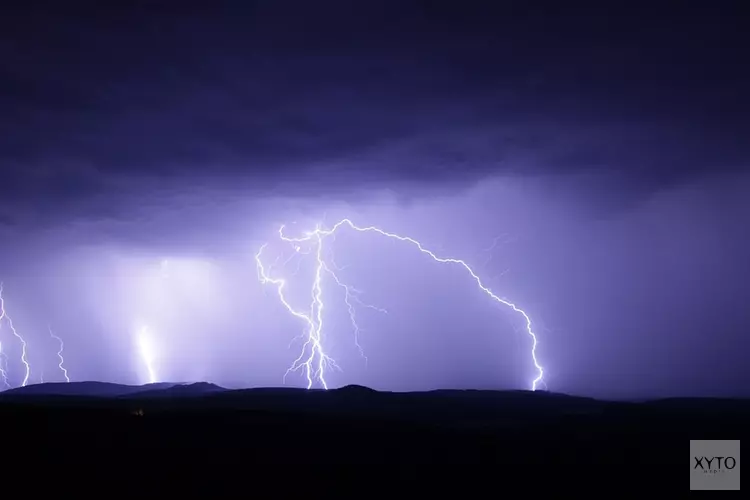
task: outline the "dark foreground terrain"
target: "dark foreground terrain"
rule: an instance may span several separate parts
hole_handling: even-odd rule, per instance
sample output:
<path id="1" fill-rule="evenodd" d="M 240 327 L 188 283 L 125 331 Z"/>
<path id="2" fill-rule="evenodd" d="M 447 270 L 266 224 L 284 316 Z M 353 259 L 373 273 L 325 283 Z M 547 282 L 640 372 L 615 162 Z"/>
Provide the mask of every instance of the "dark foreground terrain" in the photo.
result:
<path id="1" fill-rule="evenodd" d="M 606 402 L 543 392 L 437 391 L 421 393 L 383 393 L 356 386 L 327 391 L 281 389 L 226 390 L 210 384 L 130 386 L 90 382 L 30 386 L 0 394 L 0 426 L 2 431 L 0 471 L 11 474 L 32 470 L 64 475 L 69 486 L 78 478 L 122 473 L 148 483 L 149 487 L 192 488 L 194 483 L 222 477 L 214 495 L 233 484 L 274 483 L 280 490 L 272 496 L 285 496 L 289 488 L 302 488 L 312 480 L 339 484 L 347 478 L 377 482 L 409 479 L 430 488 L 466 475 L 507 488 L 570 490 L 595 489 L 610 495 L 622 489 L 688 491 L 689 439 L 741 439 L 750 424 L 750 400 L 673 399 L 638 403 Z"/>

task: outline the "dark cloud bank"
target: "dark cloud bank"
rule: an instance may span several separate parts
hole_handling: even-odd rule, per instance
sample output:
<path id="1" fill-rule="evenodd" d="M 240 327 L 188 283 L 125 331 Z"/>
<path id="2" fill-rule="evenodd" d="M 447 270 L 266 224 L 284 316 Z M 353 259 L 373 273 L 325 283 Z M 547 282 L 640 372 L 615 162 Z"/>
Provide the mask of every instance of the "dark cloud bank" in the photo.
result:
<path id="1" fill-rule="evenodd" d="M 511 2 L 502 8 L 476 2 L 455 6 L 448 2 L 382 2 L 353 6 L 343 2 L 304 3 L 238 2 L 211 7 L 171 9 L 167 3 L 136 3 L 127 8 L 73 2 L 65 6 L 41 3 L 4 16 L 1 44 L 4 59 L 0 148 L 6 179 L 2 188 L 3 204 L 32 204 L 37 209 L 94 195 L 215 185 L 238 185 L 260 193 L 259 183 L 291 192 L 298 178 L 341 197 L 349 187 L 376 184 L 398 190 L 409 184 L 469 184 L 490 174 L 564 174 L 583 171 L 616 172 L 641 189 L 655 189 L 707 171 L 742 170 L 747 156 L 748 80 L 741 57 L 743 17 L 704 9 L 607 11 L 588 8 L 539 8 Z M 322 182 L 322 177 L 336 173 L 342 181 Z"/>

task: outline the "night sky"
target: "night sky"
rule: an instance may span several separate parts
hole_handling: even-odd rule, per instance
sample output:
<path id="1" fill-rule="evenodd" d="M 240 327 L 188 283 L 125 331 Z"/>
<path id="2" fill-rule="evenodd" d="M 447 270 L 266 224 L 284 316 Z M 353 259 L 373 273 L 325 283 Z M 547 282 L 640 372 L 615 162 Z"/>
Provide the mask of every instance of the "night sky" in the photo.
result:
<path id="1" fill-rule="evenodd" d="M 3 9 L 0 22 L 0 274 L 7 313 L 27 342 L 32 383 L 62 379 L 49 326 L 65 341 L 66 366 L 72 379 L 141 383 L 147 380 L 135 333 L 145 323 L 152 332 L 160 381 L 206 380 L 229 386 L 278 386 L 299 351 L 303 324 L 285 312 L 273 287 L 259 283 L 254 254 L 268 241 L 267 264 L 295 250 L 277 239 L 280 224 L 294 236 L 343 218 L 415 238 L 439 255 L 464 259 L 496 294 L 514 302 L 530 315 L 539 340 L 537 352 L 549 390 L 610 398 L 703 395 L 750 395 L 750 306 L 750 81 L 748 20 L 737 2 L 691 9 L 684 3 L 646 8 L 574 7 L 565 2 L 266 1 L 224 2 L 32 2 Z M 385 390 L 456 388 L 526 389 L 535 375 L 522 318 L 483 295 L 463 269 L 435 263 L 408 245 L 342 229 L 330 245 L 342 279 L 362 292 L 360 299 L 389 311 L 357 310 L 363 356 L 358 352 L 340 288 L 330 279 L 324 284 L 327 347 L 342 369 L 330 372 L 329 385 L 359 384 Z M 275 270 L 288 281 L 290 301 L 308 308 L 314 261 Z M 21 346 L 4 322 L 0 334 L 11 386 L 22 383 Z M 286 385 L 305 387 L 302 374 L 291 374 Z"/>

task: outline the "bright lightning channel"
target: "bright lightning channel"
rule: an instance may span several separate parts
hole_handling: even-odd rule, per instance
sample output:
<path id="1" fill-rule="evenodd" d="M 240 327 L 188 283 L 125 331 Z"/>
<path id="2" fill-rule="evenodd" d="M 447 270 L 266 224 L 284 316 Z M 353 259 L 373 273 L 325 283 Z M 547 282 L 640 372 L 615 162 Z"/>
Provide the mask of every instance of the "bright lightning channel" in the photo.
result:
<path id="1" fill-rule="evenodd" d="M 65 379 L 69 384 L 70 380 L 67 369 L 64 366 L 64 359 L 63 355 L 64 347 L 64 343 L 62 339 L 54 333 L 52 329 L 48 326 L 49 333 L 52 338 L 58 341 L 59 345 L 59 349 L 57 353 L 59 360 L 58 368 L 60 369 L 64 376 Z"/>
<path id="2" fill-rule="evenodd" d="M 154 383 L 157 381 L 157 377 L 154 366 L 155 358 L 155 350 L 153 345 L 148 327 L 142 327 L 139 331 L 137 335 L 138 348 L 148 374 L 149 383 Z"/>
<path id="3" fill-rule="evenodd" d="M 373 232 L 389 238 L 410 244 L 437 262 L 459 265 L 465 269 L 483 292 L 493 300 L 511 309 L 516 313 L 522 316 L 525 322 L 525 330 L 531 341 L 530 355 L 537 372 L 536 376 L 531 382 L 531 389 L 535 391 L 540 384 L 544 384 L 544 370 L 538 361 L 536 352 L 538 341 L 529 315 L 517 305 L 494 294 L 467 263 L 460 259 L 438 256 L 413 238 L 388 232 L 374 226 L 361 227 L 356 225 L 349 219 L 342 219 L 330 229 L 322 229 L 319 224 L 314 231 L 307 232 L 301 238 L 293 238 L 285 236 L 283 224 L 278 230 L 279 238 L 283 241 L 291 244 L 298 253 L 300 243 L 312 243 L 316 248 L 315 255 L 316 261 L 315 274 L 311 291 L 312 299 L 309 310 L 304 312 L 294 309 L 287 300 L 285 293 L 287 283 L 284 279 L 272 277 L 270 270 L 264 266 L 261 256 L 268 244 L 262 245 L 255 256 L 259 279 L 262 284 L 271 284 L 276 286 L 280 301 L 289 313 L 303 321 L 306 325 L 304 334 L 306 338 L 300 355 L 292 364 L 284 375 L 304 369 L 309 389 L 317 382 L 325 389 L 329 388 L 325 375 L 327 367 L 338 368 L 338 364 L 325 352 L 323 345 L 323 325 L 322 276 L 324 272 L 333 276 L 335 282 L 345 289 L 345 299 L 355 331 L 355 341 L 362 354 L 357 337 L 360 330 L 355 320 L 351 302 L 354 297 L 358 302 L 354 289 L 342 283 L 323 258 L 323 240 L 331 235 L 334 239 L 337 230 L 345 226 L 359 233 Z M 361 304 L 370 307 L 375 308 L 366 304 Z"/>
<path id="4" fill-rule="evenodd" d="M 17 331 L 14 326 L 12 321 L 5 308 L 5 302 L 3 296 L 3 283 L 0 281 L 0 326 L 3 319 L 5 319 L 11 332 L 21 343 L 22 348 L 21 355 L 21 360 L 25 367 L 25 375 L 21 386 L 25 387 L 28 382 L 31 370 L 30 365 L 27 359 L 27 344 L 25 340 Z"/>

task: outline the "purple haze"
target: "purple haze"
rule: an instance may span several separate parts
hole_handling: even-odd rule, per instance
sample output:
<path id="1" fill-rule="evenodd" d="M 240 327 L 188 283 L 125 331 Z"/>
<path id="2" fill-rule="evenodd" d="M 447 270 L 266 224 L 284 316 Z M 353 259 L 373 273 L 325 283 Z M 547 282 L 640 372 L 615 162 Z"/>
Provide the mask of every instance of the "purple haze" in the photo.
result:
<path id="1" fill-rule="evenodd" d="M 343 215 L 419 238 L 431 248 L 466 259 L 496 292 L 524 307 L 538 326 L 540 362 L 546 367 L 550 390 L 607 395 L 725 394 L 746 373 L 736 348 L 742 325 L 749 319 L 741 292 L 748 275 L 734 266 L 750 248 L 736 233 L 747 207 L 748 178 L 665 191 L 623 213 L 600 219 L 550 192 L 542 178 L 534 182 L 496 179 L 456 196 L 402 206 L 383 198 L 348 207 L 321 204 L 316 213 L 330 221 Z M 150 324 L 161 345 L 159 369 L 161 380 L 209 380 L 220 384 L 277 385 L 298 352 L 288 346 L 303 326 L 282 309 L 275 294 L 258 283 L 253 254 L 264 241 L 276 242 L 278 214 L 262 207 L 246 208 L 214 207 L 216 220 L 239 218 L 231 226 L 244 227 L 227 233 L 206 227 L 200 233 L 211 248 L 221 238 L 223 250 L 214 255 L 197 251 L 95 242 L 92 236 L 103 230 L 102 223 L 84 221 L 74 230 L 37 235 L 23 256 L 3 260 L 8 311 L 27 340 L 32 371 L 43 369 L 48 381 L 62 376 L 55 372 L 55 341 L 47 336 L 47 322 L 66 340 L 66 363 L 73 380 L 147 381 L 134 341 L 139 320 Z M 410 390 L 446 387 L 526 388 L 533 369 L 520 323 L 481 294 L 463 271 L 437 265 L 412 249 L 374 236 L 342 231 L 334 244 L 336 262 L 348 283 L 364 292 L 363 300 L 389 311 L 387 315 L 361 308 L 358 315 L 367 362 L 358 354 L 341 295 L 328 280 L 328 339 L 343 372 L 331 374 L 332 386 L 357 383 L 381 389 Z M 298 304 L 308 304 L 312 261 L 306 261 L 289 287 Z M 4 337 L 13 376 L 18 378 L 17 348 Z M 196 230 L 165 225 L 148 228 L 168 236 Z M 305 214 L 282 213 L 287 220 L 318 220 L 307 209 Z M 711 362 L 711 377 L 705 378 L 696 367 Z M 310 223 L 290 225 L 288 231 L 315 229 Z M 305 386 L 304 378 L 291 375 L 286 383 Z M 505 233 L 492 251 L 483 251 Z M 172 259 L 165 273 L 161 260 Z"/>
<path id="2" fill-rule="evenodd" d="M 748 222 L 750 209 L 748 76 L 741 61 L 747 32 L 725 16 L 686 8 L 679 18 L 654 8 L 646 12 L 554 11 L 545 15 L 520 7 L 483 7 L 436 2 L 423 6 L 384 2 L 362 7 L 335 1 L 325 8 L 299 2 L 293 10 L 270 2 L 249 2 L 232 10 L 107 9 L 93 5 L 80 9 L 12 10 L 0 22 L 0 47 L 7 65 L 0 102 L 0 272 L 8 314 L 27 341 L 32 383 L 64 379 L 50 328 L 65 341 L 65 364 L 71 379 L 142 383 L 150 378 L 139 349 L 138 331 L 148 328 L 156 379 L 172 381 L 204 380 L 227 386 L 277 386 L 300 351 L 291 343 L 304 326 L 284 311 L 273 289 L 259 283 L 254 256 L 264 242 L 276 247 L 279 225 L 300 233 L 344 217 L 418 239 L 441 255 L 465 259 L 496 293 L 528 311 L 539 339 L 538 354 L 549 390 L 613 398 L 691 395 L 748 395 Z M 379 238 L 342 232 L 333 244 L 342 279 L 363 292 L 362 299 L 389 312 L 357 311 L 366 361 L 358 351 L 339 290 L 329 281 L 327 290 L 327 343 L 343 371 L 330 373 L 330 386 L 355 383 L 386 390 L 450 388 L 527 388 L 535 373 L 520 320 L 482 294 L 462 269 L 438 266 L 411 248 Z M 0 336 L 12 386 L 24 378 L 19 346 L 4 323 Z M 309 303 L 310 262 L 288 286 L 298 304 Z M 307 386 L 303 375 L 290 375 L 287 385 Z"/>

